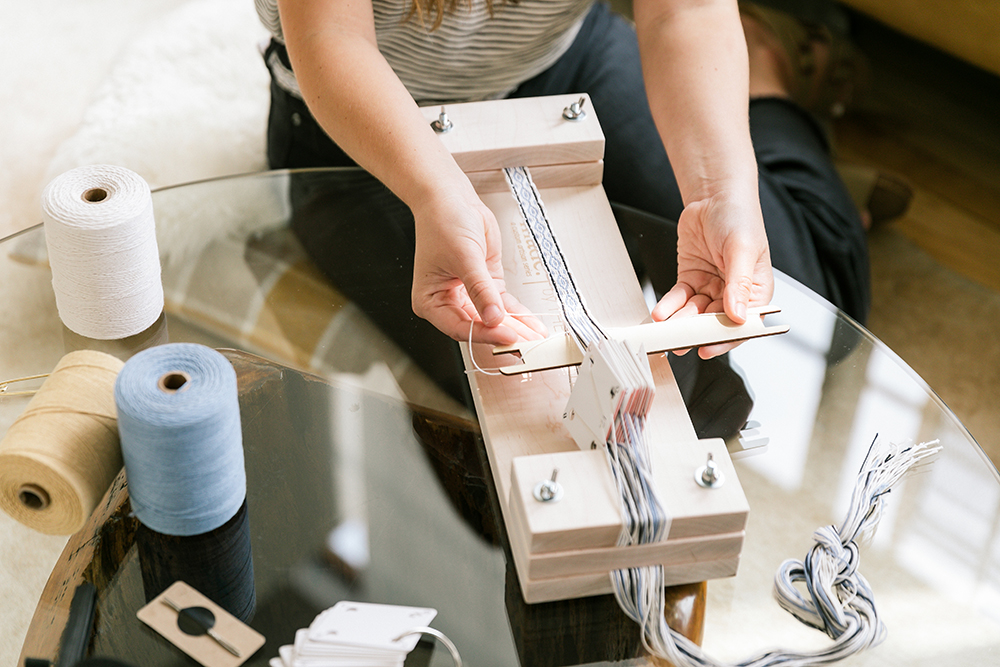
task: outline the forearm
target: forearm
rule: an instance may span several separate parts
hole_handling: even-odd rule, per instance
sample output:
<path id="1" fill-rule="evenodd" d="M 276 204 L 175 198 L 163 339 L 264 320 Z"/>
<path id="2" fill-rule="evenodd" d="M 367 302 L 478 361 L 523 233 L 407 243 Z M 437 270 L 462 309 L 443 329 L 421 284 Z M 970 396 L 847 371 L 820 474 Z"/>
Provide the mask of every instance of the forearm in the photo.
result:
<path id="1" fill-rule="evenodd" d="M 377 48 L 371 0 L 279 0 L 282 28 L 294 71 L 307 105 L 322 128 L 350 156 L 389 187 L 413 211 L 416 235 L 412 300 L 414 312 L 457 340 L 468 338 L 497 345 L 514 343 L 521 337 L 537 337 L 541 327 L 514 321 L 507 309 L 523 309 L 504 289 L 499 229 L 493 214 L 480 200 L 470 182 L 424 118 L 410 95 Z"/>
<path id="2" fill-rule="evenodd" d="M 319 124 L 339 146 L 361 166 L 377 177 L 413 209 L 438 197 L 475 195 L 468 180 L 426 122 L 412 98 L 379 52 L 375 40 L 370 0 L 320 0 L 309 2 L 281 0 L 282 23 L 290 58 L 304 99 Z"/>
<path id="3" fill-rule="evenodd" d="M 748 114 L 748 74 L 747 53 L 736 0 L 635 0 L 635 14 L 645 82 L 653 116 L 674 169 L 685 204 L 718 195 L 723 190 L 756 197 L 756 165 L 749 133 Z"/>

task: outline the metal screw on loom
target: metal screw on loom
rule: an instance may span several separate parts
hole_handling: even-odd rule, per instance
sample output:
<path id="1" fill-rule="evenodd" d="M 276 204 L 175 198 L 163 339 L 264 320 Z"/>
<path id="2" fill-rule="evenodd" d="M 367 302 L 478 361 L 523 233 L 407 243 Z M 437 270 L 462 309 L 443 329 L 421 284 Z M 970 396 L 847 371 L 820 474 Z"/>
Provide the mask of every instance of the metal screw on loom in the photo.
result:
<path id="1" fill-rule="evenodd" d="M 562 115 L 565 120 L 576 121 L 583 120 L 587 114 L 583 108 L 586 98 L 581 96 L 578 101 L 574 102 L 563 109 Z"/>
<path id="2" fill-rule="evenodd" d="M 540 502 L 557 502 L 562 498 L 563 492 L 562 486 L 556 482 L 558 470 L 556 467 L 553 471 L 550 479 L 544 480 L 538 483 L 533 490 L 533 495 L 536 500 Z"/>
<path id="3" fill-rule="evenodd" d="M 707 456 L 706 464 L 698 468 L 695 472 L 695 481 L 701 486 L 707 488 L 716 488 L 720 486 L 724 483 L 725 479 L 724 475 L 715 462 L 713 454 L 710 451 Z"/>
<path id="4" fill-rule="evenodd" d="M 438 133 L 445 133 L 451 130 L 454 126 L 453 122 L 449 119 L 444 106 L 442 106 L 441 111 L 437 120 L 431 122 L 431 126 L 434 131 Z"/>

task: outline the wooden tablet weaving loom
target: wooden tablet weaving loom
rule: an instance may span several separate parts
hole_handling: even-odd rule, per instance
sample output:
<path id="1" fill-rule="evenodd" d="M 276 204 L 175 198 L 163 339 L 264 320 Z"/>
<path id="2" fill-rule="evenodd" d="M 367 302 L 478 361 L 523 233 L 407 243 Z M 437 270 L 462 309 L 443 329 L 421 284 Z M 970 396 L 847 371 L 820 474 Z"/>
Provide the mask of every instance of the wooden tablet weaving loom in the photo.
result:
<path id="1" fill-rule="evenodd" d="M 733 667 L 704 654 L 698 646 L 666 625 L 662 587 L 736 574 L 749 509 L 723 440 L 697 440 L 665 355 L 652 353 L 781 333 L 788 327 L 765 327 L 761 318 L 777 308 L 752 309 L 739 327 L 722 315 L 703 315 L 653 324 L 601 184 L 603 135 L 584 98 L 554 97 L 465 104 L 424 112 L 497 219 L 502 233 L 505 286 L 520 302 L 558 333 L 544 340 L 500 348 L 463 344 L 463 353 L 524 598 L 530 603 L 613 592 L 623 611 L 641 626 L 642 643 L 652 653 L 680 667 Z M 935 455 L 936 443 L 881 443 L 876 436 L 861 465 L 846 515 L 841 524 L 819 527 L 805 560 L 784 560 L 775 576 L 774 595 L 781 608 L 835 640 L 828 646 L 810 651 L 766 650 L 738 663 L 734 667 L 805 667 L 833 662 L 879 644 L 886 636 L 870 587 L 858 570 L 858 540 L 875 532 L 889 490 L 913 467 Z"/>
<path id="2" fill-rule="evenodd" d="M 613 592 L 609 572 L 645 565 L 662 565 L 666 586 L 734 575 L 742 545 L 748 507 L 723 440 L 698 441 L 665 355 L 651 353 L 785 332 L 785 327 L 765 327 L 761 317 L 778 309 L 751 309 L 745 325 L 736 325 L 723 315 L 706 315 L 653 324 L 601 183 L 604 137 L 585 97 L 559 96 L 463 104 L 423 110 L 464 170 L 500 223 L 507 290 L 557 334 L 545 339 L 492 350 L 481 344 L 462 348 L 525 601 L 538 602 Z M 623 532 L 623 502 L 638 514 Z M 643 432 L 649 443 L 647 460 L 643 453 Z"/>

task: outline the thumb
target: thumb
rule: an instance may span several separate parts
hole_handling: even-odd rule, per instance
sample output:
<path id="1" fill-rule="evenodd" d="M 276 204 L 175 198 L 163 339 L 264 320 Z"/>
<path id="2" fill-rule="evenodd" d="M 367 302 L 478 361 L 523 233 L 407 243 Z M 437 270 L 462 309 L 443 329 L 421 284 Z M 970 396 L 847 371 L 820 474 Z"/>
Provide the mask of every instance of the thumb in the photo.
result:
<path id="1" fill-rule="evenodd" d="M 506 317 L 506 313 L 500 292 L 497 288 L 492 276 L 485 269 L 485 262 L 481 265 L 468 267 L 462 279 L 467 292 L 483 322 L 488 328 L 500 325 Z"/>
<path id="2" fill-rule="evenodd" d="M 727 261 L 726 282 L 723 298 L 724 313 L 737 324 L 743 324 L 746 320 L 747 308 L 752 294 L 754 261 L 747 252 L 736 252 L 736 256 Z"/>

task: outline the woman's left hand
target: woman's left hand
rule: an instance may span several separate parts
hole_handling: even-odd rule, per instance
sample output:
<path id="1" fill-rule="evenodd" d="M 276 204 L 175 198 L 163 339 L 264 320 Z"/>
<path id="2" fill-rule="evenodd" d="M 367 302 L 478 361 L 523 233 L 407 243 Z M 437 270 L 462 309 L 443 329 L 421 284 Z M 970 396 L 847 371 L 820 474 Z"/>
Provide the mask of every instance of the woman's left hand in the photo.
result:
<path id="1" fill-rule="evenodd" d="M 701 313 L 723 312 L 737 324 L 745 323 L 747 307 L 766 305 L 770 301 L 774 287 L 768 245 L 760 210 L 755 196 L 740 198 L 724 195 L 717 195 L 710 198 L 693 202 L 686 206 L 678 221 L 678 280 L 675 286 L 661 298 L 652 311 L 652 320 L 659 321 Z M 739 343 L 726 343 L 699 348 L 699 356 L 707 359 L 724 353 L 736 347 Z"/>

